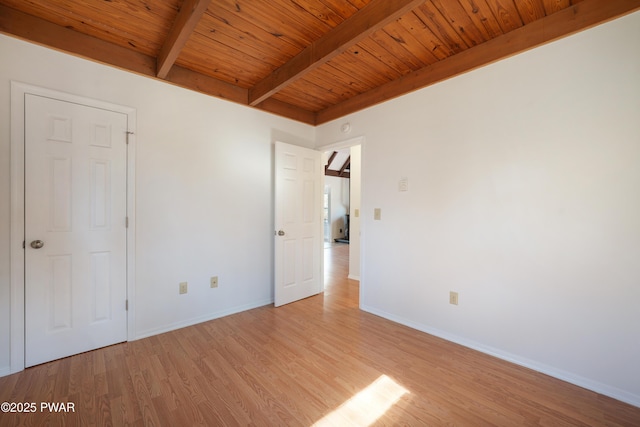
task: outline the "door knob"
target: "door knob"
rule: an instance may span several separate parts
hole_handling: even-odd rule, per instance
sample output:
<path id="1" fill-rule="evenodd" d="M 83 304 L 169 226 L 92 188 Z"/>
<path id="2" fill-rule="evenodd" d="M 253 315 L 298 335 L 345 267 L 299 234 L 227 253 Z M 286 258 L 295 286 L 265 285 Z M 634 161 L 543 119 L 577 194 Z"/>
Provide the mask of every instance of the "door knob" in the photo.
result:
<path id="1" fill-rule="evenodd" d="M 286 233 L 282 230 L 279 230 L 278 233 L 279 236 L 284 236 L 285 234 Z"/>
<path id="2" fill-rule="evenodd" d="M 35 240 L 30 243 L 30 246 L 35 249 L 39 249 L 43 247 L 44 246 L 44 242 L 41 240 Z"/>

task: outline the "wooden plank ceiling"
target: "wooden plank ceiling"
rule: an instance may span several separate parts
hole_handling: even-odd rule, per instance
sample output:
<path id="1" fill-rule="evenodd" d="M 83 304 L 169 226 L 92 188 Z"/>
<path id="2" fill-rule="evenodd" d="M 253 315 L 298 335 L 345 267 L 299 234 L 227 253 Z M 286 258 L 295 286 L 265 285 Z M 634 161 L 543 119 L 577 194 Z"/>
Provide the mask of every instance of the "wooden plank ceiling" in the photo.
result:
<path id="1" fill-rule="evenodd" d="M 590 27 L 640 9 L 640 0 L 259 0 L 0 0 L 0 32 L 97 61 L 314 125 L 320 124 Z"/>

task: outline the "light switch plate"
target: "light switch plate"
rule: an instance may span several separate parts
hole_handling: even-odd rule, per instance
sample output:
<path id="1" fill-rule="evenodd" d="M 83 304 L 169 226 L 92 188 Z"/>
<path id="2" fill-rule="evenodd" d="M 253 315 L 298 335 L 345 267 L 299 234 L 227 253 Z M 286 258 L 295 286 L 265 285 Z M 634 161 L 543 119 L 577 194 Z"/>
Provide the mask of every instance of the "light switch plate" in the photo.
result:
<path id="1" fill-rule="evenodd" d="M 400 179 L 399 184 L 399 190 L 400 192 L 404 192 L 408 191 L 408 178 L 404 177 Z"/>
<path id="2" fill-rule="evenodd" d="M 381 208 L 374 208 L 374 220 L 381 220 Z"/>

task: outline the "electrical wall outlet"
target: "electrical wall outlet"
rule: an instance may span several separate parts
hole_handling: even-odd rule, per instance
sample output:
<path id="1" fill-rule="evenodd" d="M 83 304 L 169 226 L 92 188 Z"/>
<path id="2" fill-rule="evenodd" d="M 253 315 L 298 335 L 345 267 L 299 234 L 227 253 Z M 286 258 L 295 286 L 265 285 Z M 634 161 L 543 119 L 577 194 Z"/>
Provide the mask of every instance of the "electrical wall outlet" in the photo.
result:
<path id="1" fill-rule="evenodd" d="M 458 305 L 458 293 L 453 291 L 450 291 L 450 301 L 449 299 L 450 304 L 454 305 Z"/>
<path id="2" fill-rule="evenodd" d="M 218 286 L 218 276 L 214 276 L 210 278 L 210 287 L 213 288 L 217 288 Z"/>
<path id="3" fill-rule="evenodd" d="M 188 283 L 186 282 L 181 282 L 179 285 L 179 294 L 186 294 L 188 290 Z"/>

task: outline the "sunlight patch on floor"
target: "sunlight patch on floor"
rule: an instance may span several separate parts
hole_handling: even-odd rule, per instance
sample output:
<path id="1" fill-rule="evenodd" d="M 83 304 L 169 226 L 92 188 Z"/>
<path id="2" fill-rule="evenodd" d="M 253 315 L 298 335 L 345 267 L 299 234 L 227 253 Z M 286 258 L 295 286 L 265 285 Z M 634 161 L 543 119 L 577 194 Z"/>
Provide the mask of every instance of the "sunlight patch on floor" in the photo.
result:
<path id="1" fill-rule="evenodd" d="M 356 426 L 368 426 L 372 424 L 383 415 L 405 394 L 410 392 L 385 375 L 381 375 L 378 379 L 344 403 L 338 408 L 327 415 L 314 424 L 313 427 Z"/>

